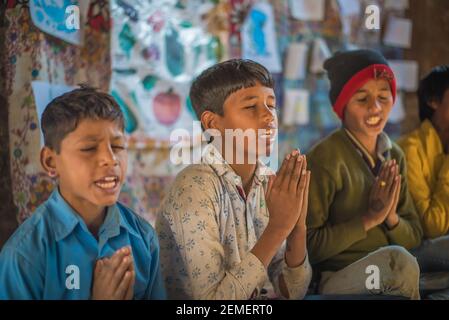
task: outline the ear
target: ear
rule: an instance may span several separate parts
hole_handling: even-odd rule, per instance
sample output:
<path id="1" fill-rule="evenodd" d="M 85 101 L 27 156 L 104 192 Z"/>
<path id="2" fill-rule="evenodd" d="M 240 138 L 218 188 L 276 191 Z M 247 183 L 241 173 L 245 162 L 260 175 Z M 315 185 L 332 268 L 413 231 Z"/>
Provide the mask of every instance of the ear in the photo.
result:
<path id="1" fill-rule="evenodd" d="M 213 112 L 209 111 L 206 111 L 202 113 L 201 118 L 201 122 L 204 129 L 205 130 L 212 129 L 216 129 L 220 131 L 221 131 L 222 128 L 220 119 L 221 117 L 217 114 Z"/>
<path id="2" fill-rule="evenodd" d="M 429 107 L 433 109 L 435 111 L 437 110 L 440 105 L 440 104 L 437 100 L 433 99 L 435 100 L 432 100 L 427 103 Z"/>
<path id="3" fill-rule="evenodd" d="M 44 146 L 41 150 L 40 155 L 40 159 L 41 165 L 48 175 L 53 178 L 57 176 L 56 164 L 55 159 L 56 154 L 53 150 L 46 146 Z"/>

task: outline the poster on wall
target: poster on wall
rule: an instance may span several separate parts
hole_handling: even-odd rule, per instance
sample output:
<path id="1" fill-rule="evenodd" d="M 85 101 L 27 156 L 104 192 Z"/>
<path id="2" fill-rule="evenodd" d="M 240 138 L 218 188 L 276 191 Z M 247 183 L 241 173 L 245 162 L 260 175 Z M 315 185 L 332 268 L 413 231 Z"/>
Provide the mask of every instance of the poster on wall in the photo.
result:
<path id="1" fill-rule="evenodd" d="M 325 9 L 325 0 L 291 0 L 289 1 L 292 16 L 296 19 L 302 20 L 313 21 L 320 21 L 324 19 Z"/>
<path id="2" fill-rule="evenodd" d="M 251 9 L 243 25 L 241 37 L 242 39 L 242 58 L 253 60 L 265 66 L 271 73 L 278 73 L 282 72 L 282 67 L 278 51 L 277 38 L 276 36 L 274 15 L 272 6 L 269 3 L 264 2 L 260 3 L 256 3 Z"/>
<path id="3" fill-rule="evenodd" d="M 200 18 L 194 14 L 197 10 L 193 6 L 185 7 L 181 6 L 175 1 L 167 0 L 154 3 L 146 1 L 134 1 L 112 0 L 111 5 L 111 13 L 113 22 L 111 39 L 113 75 L 111 81 L 111 92 L 121 105 L 127 118 L 127 132 L 141 142 L 145 138 L 163 142 L 169 142 L 171 132 L 176 129 L 190 130 L 196 117 L 193 112 L 188 97 L 191 82 L 202 71 L 217 62 L 217 49 L 219 45 L 216 38 L 206 32 L 199 22 Z"/>
<path id="4" fill-rule="evenodd" d="M 89 1 L 69 0 L 50 1 L 46 0 L 30 0 L 29 4 L 30 8 L 30 14 L 34 25 L 44 32 L 72 44 L 81 45 L 83 41 L 83 28 L 82 28 L 87 12 Z"/>
<path id="5" fill-rule="evenodd" d="M 147 79 L 143 82 L 137 76 L 132 76 L 127 78 L 121 77 L 112 81 L 111 94 L 119 104 L 125 116 L 125 129 L 127 133 L 134 137 L 136 141 L 143 142 L 147 138 L 159 141 L 165 141 L 169 142 L 171 134 L 177 129 L 182 129 L 186 133 L 192 133 L 195 117 L 188 98 L 190 83 L 183 83 L 173 82 L 149 76 L 152 79 Z"/>

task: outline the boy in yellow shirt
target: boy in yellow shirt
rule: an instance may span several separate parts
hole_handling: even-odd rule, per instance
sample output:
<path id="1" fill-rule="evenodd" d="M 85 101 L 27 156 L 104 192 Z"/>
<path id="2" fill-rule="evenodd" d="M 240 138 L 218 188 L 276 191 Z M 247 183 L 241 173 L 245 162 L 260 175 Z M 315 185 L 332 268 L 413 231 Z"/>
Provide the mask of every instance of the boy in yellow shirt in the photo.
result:
<path id="1" fill-rule="evenodd" d="M 449 101 L 449 65 L 436 67 L 421 81 L 418 93 L 420 117 L 422 122 L 420 127 L 399 141 L 400 145 L 404 151 L 407 161 L 408 173 L 407 177 L 410 187 L 410 191 L 420 216 L 425 238 L 433 239 L 448 234 L 449 228 Z"/>
<path id="2" fill-rule="evenodd" d="M 422 273 L 449 271 L 449 260 L 448 256 L 449 248 L 449 125 L 449 65 L 443 65 L 435 68 L 421 81 L 418 92 L 421 124 L 419 128 L 401 139 L 398 143 L 404 151 L 407 163 L 407 178 L 409 185 L 409 189 L 419 215 L 424 235 L 424 239 L 421 246 L 411 251 L 417 258 Z M 448 289 L 439 298 L 447 299 Z M 440 288 L 446 288 L 444 281 L 441 281 Z"/>

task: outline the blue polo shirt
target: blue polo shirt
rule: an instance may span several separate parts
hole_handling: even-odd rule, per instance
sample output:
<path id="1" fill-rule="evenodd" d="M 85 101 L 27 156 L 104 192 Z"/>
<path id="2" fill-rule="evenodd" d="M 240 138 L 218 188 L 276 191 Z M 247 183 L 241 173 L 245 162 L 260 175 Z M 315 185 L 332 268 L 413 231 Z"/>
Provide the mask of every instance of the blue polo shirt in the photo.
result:
<path id="1" fill-rule="evenodd" d="M 97 259 L 112 256 L 115 251 L 125 246 L 130 246 L 132 251 L 136 276 L 134 288 L 134 299 L 166 299 L 159 262 L 159 243 L 155 232 L 150 224 L 129 209 L 119 203 L 108 208 L 104 223 L 100 228 L 97 240 L 90 232 L 81 217 L 69 206 L 56 188 L 47 201 L 37 208 L 34 214 L 23 223 L 5 244 L 0 254 L 0 299 L 90 299 L 94 267 Z"/>

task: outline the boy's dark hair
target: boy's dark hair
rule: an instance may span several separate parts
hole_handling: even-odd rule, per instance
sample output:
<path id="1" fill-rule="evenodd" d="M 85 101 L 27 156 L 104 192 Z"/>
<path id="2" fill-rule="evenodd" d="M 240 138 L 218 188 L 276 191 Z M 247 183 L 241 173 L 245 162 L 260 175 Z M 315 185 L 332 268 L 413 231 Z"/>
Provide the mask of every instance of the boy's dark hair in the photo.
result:
<path id="1" fill-rule="evenodd" d="M 419 107 L 419 115 L 422 122 L 427 119 L 431 119 L 434 113 L 434 109 L 431 108 L 429 104 L 432 102 L 442 102 L 445 93 L 449 88 L 449 65 L 440 65 L 442 66 L 435 67 L 425 78 L 421 80 L 418 91 Z"/>
<path id="2" fill-rule="evenodd" d="M 226 99 L 233 93 L 243 88 L 247 88 L 252 87 L 259 83 L 263 86 L 274 89 L 274 82 L 270 73 L 265 67 L 260 64 L 250 60 L 237 59 L 233 59 L 215 65 L 207 69 L 200 74 L 193 83 L 189 93 L 193 108 L 199 120 L 203 112 L 210 111 L 223 116 L 223 105 Z"/>
<path id="3" fill-rule="evenodd" d="M 47 106 L 42 115 L 41 122 L 41 126 L 46 146 L 59 153 L 60 152 L 61 142 L 68 134 L 76 129 L 80 121 L 84 119 L 107 120 L 116 121 L 123 131 L 124 127 L 124 117 L 119 106 L 112 96 L 106 93 L 100 92 L 96 89 L 83 84 L 79 88 L 66 93 L 52 100 Z"/>

